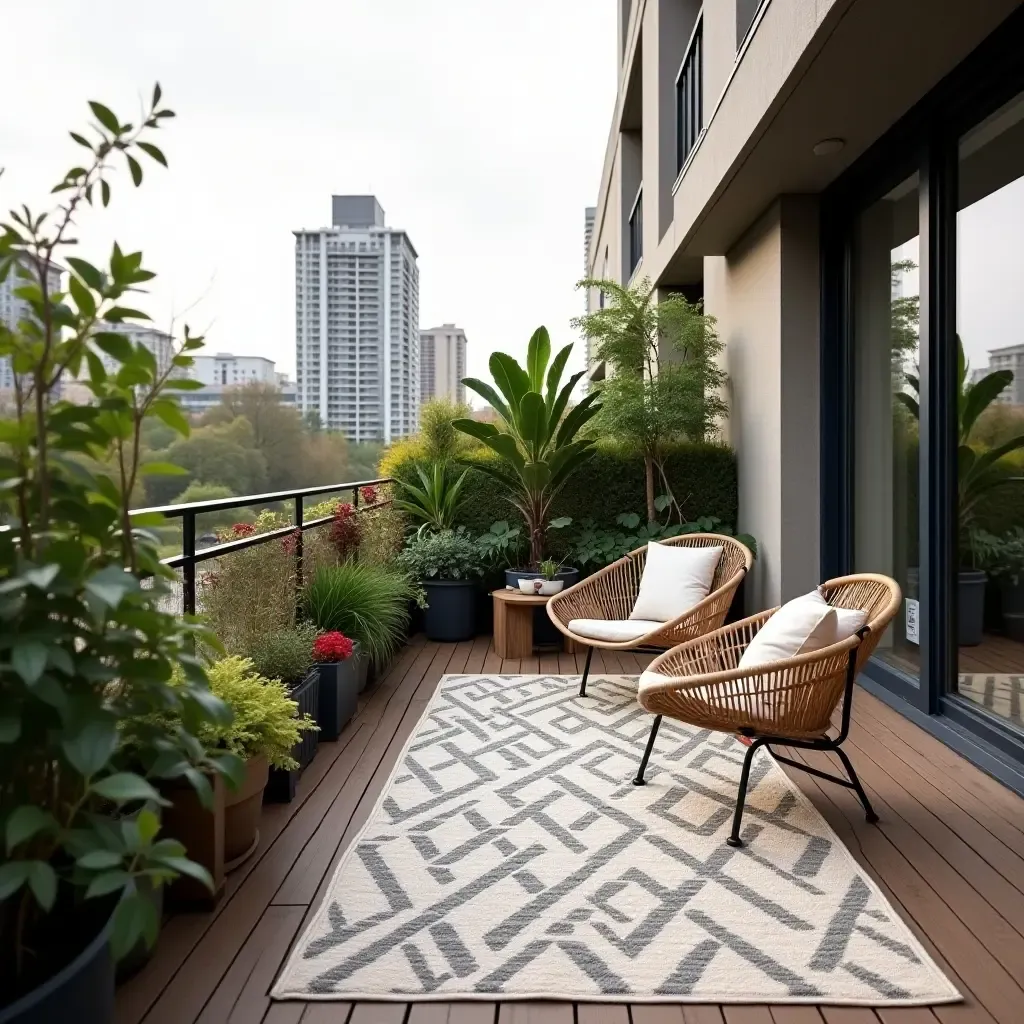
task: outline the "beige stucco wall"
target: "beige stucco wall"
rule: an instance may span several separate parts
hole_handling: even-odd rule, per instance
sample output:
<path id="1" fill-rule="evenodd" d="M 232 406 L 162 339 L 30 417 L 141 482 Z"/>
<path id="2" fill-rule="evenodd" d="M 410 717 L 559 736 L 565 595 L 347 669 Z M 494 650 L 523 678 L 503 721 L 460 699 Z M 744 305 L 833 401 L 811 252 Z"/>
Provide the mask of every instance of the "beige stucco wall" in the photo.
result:
<path id="1" fill-rule="evenodd" d="M 725 428 L 726 439 L 737 451 L 739 482 L 739 530 L 755 535 L 760 552 L 744 596 L 749 611 L 771 606 L 813 588 L 819 580 L 818 283 L 818 227 L 815 197 L 783 197 L 764 214 L 726 256 L 704 259 L 705 308 L 718 318 L 718 330 L 726 345 L 722 363 L 729 375 L 728 398 L 731 413 Z"/>

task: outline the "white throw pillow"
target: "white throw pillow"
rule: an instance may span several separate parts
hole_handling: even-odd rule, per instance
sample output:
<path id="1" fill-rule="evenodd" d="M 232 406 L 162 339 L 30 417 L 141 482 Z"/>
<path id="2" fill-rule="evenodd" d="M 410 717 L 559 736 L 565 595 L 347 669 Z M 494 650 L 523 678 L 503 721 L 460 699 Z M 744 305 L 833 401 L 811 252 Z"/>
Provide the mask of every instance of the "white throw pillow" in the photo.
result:
<path id="1" fill-rule="evenodd" d="M 638 595 L 629 619 L 668 621 L 678 618 L 696 605 L 708 595 L 724 546 L 706 547 L 672 546 L 650 541 Z"/>
<path id="2" fill-rule="evenodd" d="M 787 603 L 771 616 L 759 630 L 741 657 L 738 667 L 742 670 L 783 660 L 819 650 L 832 644 L 837 630 L 836 612 L 824 602 L 818 604 L 801 597 Z"/>
<path id="3" fill-rule="evenodd" d="M 846 609 L 832 606 L 835 613 L 836 621 L 836 630 L 834 635 L 825 646 L 842 642 L 857 633 L 867 622 L 868 616 L 866 611 L 854 609 Z M 819 606 L 829 607 L 827 602 L 818 590 L 816 590 L 795 600 L 803 600 Z"/>

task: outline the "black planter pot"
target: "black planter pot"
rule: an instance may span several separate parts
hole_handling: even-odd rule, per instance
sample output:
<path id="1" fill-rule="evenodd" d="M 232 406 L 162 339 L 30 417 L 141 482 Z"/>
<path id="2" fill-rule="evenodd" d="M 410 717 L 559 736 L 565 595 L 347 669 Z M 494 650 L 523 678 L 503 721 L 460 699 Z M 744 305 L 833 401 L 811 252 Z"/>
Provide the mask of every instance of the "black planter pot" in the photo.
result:
<path id="1" fill-rule="evenodd" d="M 960 570 L 958 574 L 958 646 L 977 646 L 983 641 L 985 592 L 987 577 L 984 572 L 976 570 Z"/>
<path id="2" fill-rule="evenodd" d="M 424 613 L 424 632 L 429 640 L 447 642 L 463 641 L 474 638 L 476 621 L 475 610 L 477 587 L 475 581 L 459 580 L 426 580 L 422 584 L 426 592 L 428 605 Z"/>
<path id="3" fill-rule="evenodd" d="M 344 727 L 356 713 L 358 693 L 366 686 L 366 661 L 358 644 L 356 644 L 352 655 L 343 661 L 317 665 L 319 684 L 317 722 L 320 727 L 319 739 L 325 741 L 336 740 Z"/>
<path id="4" fill-rule="evenodd" d="M 109 948 L 109 921 L 74 960 L 46 982 L 8 1006 L 0 1009 L 0 1024 L 54 1024 L 58 1022 L 73 1021 L 77 1024 L 110 1024 L 114 1017 L 115 967 Z"/>
<path id="5" fill-rule="evenodd" d="M 561 646 L 562 636 L 550 620 L 545 607 L 536 607 L 533 616 L 533 637 L 535 646 Z M 519 579 L 533 579 L 544 575 L 537 571 L 518 569 L 505 569 L 506 585 L 519 590 Z M 564 582 L 563 591 L 579 582 L 581 572 L 576 568 L 564 568 L 558 572 L 554 578 Z"/>
<path id="6" fill-rule="evenodd" d="M 271 768 L 269 775 L 269 781 L 264 792 L 264 802 L 289 802 L 294 799 L 298 778 L 302 771 L 312 760 L 315 755 L 320 734 L 314 730 L 302 732 L 300 740 L 292 748 L 291 755 L 299 762 L 299 768 L 290 770 Z M 306 714 L 318 719 L 320 673 L 315 665 L 302 682 L 291 689 L 289 696 L 298 703 L 297 713 L 299 717 Z"/>

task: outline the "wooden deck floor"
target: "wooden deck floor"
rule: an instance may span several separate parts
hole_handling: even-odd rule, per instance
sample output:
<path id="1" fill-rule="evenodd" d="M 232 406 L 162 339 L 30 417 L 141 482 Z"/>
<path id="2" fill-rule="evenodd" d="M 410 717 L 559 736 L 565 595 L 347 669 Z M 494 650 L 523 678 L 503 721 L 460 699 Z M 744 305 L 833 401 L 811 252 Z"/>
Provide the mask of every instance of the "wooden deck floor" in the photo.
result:
<path id="1" fill-rule="evenodd" d="M 459 1004 L 271 1003 L 266 993 L 293 943 L 320 902 L 336 861 L 366 818 L 442 674 L 468 671 L 577 673 L 583 666 L 571 655 L 548 655 L 510 662 L 498 660 L 485 637 L 466 644 L 432 644 L 416 638 L 361 704 L 360 712 L 336 743 L 324 744 L 303 777 L 294 803 L 265 807 L 259 852 L 229 878 L 225 897 L 213 913 L 178 915 L 166 921 L 153 961 L 118 992 L 117 1024 L 582 1024 L 1021 1024 L 1024 1010 L 1024 802 L 863 691 L 857 691 L 849 752 L 881 817 L 880 826 L 867 826 L 852 794 L 795 771 L 796 780 L 966 996 L 966 1003 L 935 1008 L 879 1009 L 790 1006 L 672 1006 L 547 1003 Z M 596 655 L 592 671 L 635 675 L 645 662 L 637 655 Z"/>

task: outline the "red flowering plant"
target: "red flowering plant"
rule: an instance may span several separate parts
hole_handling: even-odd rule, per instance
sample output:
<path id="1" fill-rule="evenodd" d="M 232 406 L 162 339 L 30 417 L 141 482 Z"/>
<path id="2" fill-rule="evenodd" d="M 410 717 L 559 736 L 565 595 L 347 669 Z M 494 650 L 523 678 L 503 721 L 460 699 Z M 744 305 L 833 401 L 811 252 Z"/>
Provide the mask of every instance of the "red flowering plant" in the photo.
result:
<path id="1" fill-rule="evenodd" d="M 218 538 L 222 543 L 246 537 L 253 535 L 256 531 L 255 527 L 250 523 L 239 522 L 232 525 L 229 530 L 222 530 L 217 533 Z"/>
<path id="2" fill-rule="evenodd" d="M 313 644 L 313 653 L 314 661 L 319 664 L 343 661 L 352 655 L 354 647 L 353 641 L 340 632 L 332 630 L 317 637 Z"/>
<path id="3" fill-rule="evenodd" d="M 340 560 L 344 561 L 354 556 L 358 551 L 361 539 L 361 525 L 352 504 L 344 503 L 339 505 L 334 514 L 334 519 L 329 530 L 329 539 L 336 551 Z"/>
<path id="4" fill-rule="evenodd" d="M 375 485 L 367 485 L 362 488 L 360 492 L 363 499 L 366 504 L 375 504 L 378 499 L 378 491 Z"/>

